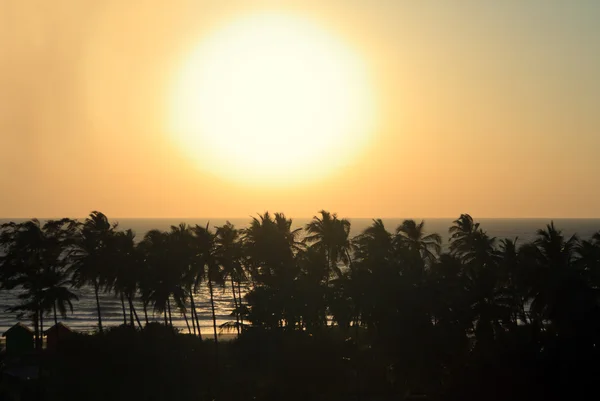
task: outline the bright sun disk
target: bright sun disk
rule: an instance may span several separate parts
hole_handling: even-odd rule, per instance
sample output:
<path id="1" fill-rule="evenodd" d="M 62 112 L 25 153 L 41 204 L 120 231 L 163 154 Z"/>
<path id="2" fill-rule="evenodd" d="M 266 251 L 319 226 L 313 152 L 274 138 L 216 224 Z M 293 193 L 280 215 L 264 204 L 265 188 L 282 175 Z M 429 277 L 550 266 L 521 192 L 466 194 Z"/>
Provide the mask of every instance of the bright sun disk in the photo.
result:
<path id="1" fill-rule="evenodd" d="M 373 133 L 375 120 L 374 96 L 366 65 L 356 52 L 310 20 L 278 13 L 261 13 L 239 19 L 213 32 L 194 49 L 177 75 L 170 102 L 169 127 L 182 149 L 204 169 L 228 179 L 248 183 L 295 184 L 323 177 L 347 163 L 368 143 L 368 137 Z"/>

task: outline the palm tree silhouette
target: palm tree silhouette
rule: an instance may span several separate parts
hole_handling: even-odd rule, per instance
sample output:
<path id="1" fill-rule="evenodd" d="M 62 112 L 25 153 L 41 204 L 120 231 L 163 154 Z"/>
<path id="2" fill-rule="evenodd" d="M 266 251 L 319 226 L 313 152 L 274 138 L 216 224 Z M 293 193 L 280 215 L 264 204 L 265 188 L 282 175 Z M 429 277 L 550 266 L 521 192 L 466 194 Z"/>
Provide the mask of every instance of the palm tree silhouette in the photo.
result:
<path id="1" fill-rule="evenodd" d="M 42 292 L 40 303 L 42 305 L 42 309 L 46 312 L 52 311 L 55 325 L 58 323 L 57 311 L 64 320 L 67 316 L 67 305 L 72 314 L 74 310 L 72 301 L 78 301 L 79 299 L 75 294 L 70 291 L 69 287 L 71 284 L 70 280 L 62 279 L 57 275 L 53 275 L 53 278 L 47 278 L 49 287 Z"/>
<path id="2" fill-rule="evenodd" d="M 111 238 L 117 225 L 109 222 L 107 217 L 102 213 L 94 210 L 85 220 L 81 227 L 80 232 L 69 253 L 70 263 L 70 271 L 74 283 L 78 288 L 89 284 L 93 286 L 96 302 L 99 332 L 103 332 L 101 309 L 99 295 L 100 289 L 105 283 L 107 279 L 105 272 L 106 267 L 112 262 Z"/>
<path id="3" fill-rule="evenodd" d="M 3 288 L 21 288 L 25 291 L 18 296 L 23 302 L 9 310 L 28 312 L 33 319 L 37 346 L 42 346 L 40 341 L 43 330 L 44 313 L 53 309 L 56 321 L 56 306 L 60 309 L 62 316 L 66 315 L 66 303 L 72 308 L 71 301 L 78 298 L 66 288 L 70 283 L 65 273 L 66 261 L 64 254 L 69 245 L 76 227 L 75 222 L 69 219 L 51 220 L 47 222 L 42 226 L 36 218 L 19 224 L 11 223 L 1 226 L 0 247 L 4 249 L 4 254 L 0 259 L 0 276 Z"/>
<path id="4" fill-rule="evenodd" d="M 208 223 L 206 227 L 202 227 L 198 225 L 192 228 L 194 235 L 196 250 L 196 262 L 199 266 L 196 270 L 199 274 L 195 283 L 199 284 L 201 280 L 205 279 L 209 288 L 209 292 L 213 325 L 214 338 L 215 344 L 218 344 L 218 339 L 216 319 L 216 313 L 214 299 L 214 284 L 224 285 L 221 268 L 216 257 L 216 241 L 215 234 L 209 230 Z"/>
<path id="5" fill-rule="evenodd" d="M 231 285 L 234 307 L 234 313 L 236 317 L 236 328 L 239 336 L 240 330 L 242 323 L 241 316 L 242 301 L 240 292 L 241 282 L 245 280 L 245 274 L 242 263 L 243 255 L 240 233 L 228 220 L 225 225 L 216 228 L 215 257 L 218 264 L 221 267 L 224 279 L 229 278 Z M 236 282 L 238 291 L 239 296 L 236 296 Z"/>
<path id="6" fill-rule="evenodd" d="M 396 240 L 401 247 L 405 247 L 411 252 L 417 252 L 423 260 L 430 264 L 433 263 L 441 252 L 441 235 L 434 233 L 425 235 L 424 228 L 425 221 L 421 221 L 418 225 L 414 220 L 406 220 L 396 229 Z"/>
<path id="7" fill-rule="evenodd" d="M 262 284 L 271 285 L 279 278 L 286 274 L 286 268 L 293 264 L 294 255 L 305 247 L 298 239 L 301 229 L 291 229 L 292 219 L 287 219 L 283 213 L 275 213 L 274 218 L 267 211 L 263 215 L 259 215 L 259 219 L 253 218 L 249 226 L 243 230 L 243 243 L 248 265 L 254 280 Z"/>
<path id="8" fill-rule="evenodd" d="M 148 266 L 148 276 L 142 284 L 142 297 L 146 303 L 152 304 L 154 311 L 164 314 L 165 325 L 169 325 L 173 328 L 172 319 L 172 313 L 170 300 L 172 296 L 177 306 L 183 305 L 187 296 L 185 288 L 184 274 L 173 261 L 177 259 L 176 246 L 175 247 L 176 239 L 167 232 L 162 232 L 158 230 L 150 230 L 145 236 L 139 246 L 144 255 L 145 260 Z"/>
<path id="9" fill-rule="evenodd" d="M 453 225 L 449 228 L 450 238 L 450 244 L 449 248 L 451 253 L 461 256 L 465 253 L 471 250 L 473 237 L 479 230 L 479 223 L 475 223 L 469 214 L 462 214 L 457 220 L 453 221 Z"/>
<path id="10" fill-rule="evenodd" d="M 286 315 L 286 310 L 291 313 L 291 309 L 286 309 L 286 303 L 290 301 L 289 293 L 293 290 L 293 282 L 297 276 L 298 270 L 294 256 L 304 248 L 303 243 L 297 240 L 301 229 L 291 229 L 292 219 L 287 219 L 283 213 L 275 213 L 273 218 L 267 211 L 258 218 L 253 218 L 249 226 L 243 230 L 243 243 L 246 262 L 255 287 L 246 296 L 250 305 L 249 316 L 252 323 L 267 328 L 283 327 Z M 290 326 L 295 322 L 289 322 Z"/>
<path id="11" fill-rule="evenodd" d="M 138 278 L 141 274 L 140 267 L 141 262 L 139 252 L 135 244 L 135 235 L 131 229 L 124 231 L 118 231 L 110 238 L 111 244 L 110 248 L 112 252 L 112 262 L 106 274 L 106 286 L 113 291 L 115 295 L 120 296 L 123 314 L 124 324 L 127 324 L 128 316 L 132 327 L 134 324 L 134 315 L 140 329 L 141 323 L 134 306 L 133 300 L 137 291 L 138 283 Z M 129 313 L 126 312 L 125 299 L 128 303 Z"/>
<path id="12" fill-rule="evenodd" d="M 304 241 L 324 253 L 327 258 L 329 269 L 329 275 L 335 273 L 337 277 L 341 277 L 341 272 L 338 266 L 338 261 L 348 265 L 350 261 L 349 251 L 351 246 L 350 244 L 349 235 L 351 224 L 347 219 L 338 219 L 337 214 L 332 214 L 324 210 L 320 210 L 321 217 L 314 216 L 312 221 L 305 226 L 307 234 Z M 327 281 L 330 281 L 328 276 Z"/>
<path id="13" fill-rule="evenodd" d="M 575 328 L 575 311 L 582 311 L 581 303 L 590 290 L 585 276 L 576 263 L 576 252 L 580 248 L 578 236 L 574 235 L 566 239 L 552 221 L 546 228 L 537 231 L 537 239 L 528 247 L 524 249 L 527 259 L 527 275 L 528 299 L 531 303 L 530 310 L 540 325 L 545 320 L 550 321 L 557 332 L 568 336 L 572 335 Z"/>

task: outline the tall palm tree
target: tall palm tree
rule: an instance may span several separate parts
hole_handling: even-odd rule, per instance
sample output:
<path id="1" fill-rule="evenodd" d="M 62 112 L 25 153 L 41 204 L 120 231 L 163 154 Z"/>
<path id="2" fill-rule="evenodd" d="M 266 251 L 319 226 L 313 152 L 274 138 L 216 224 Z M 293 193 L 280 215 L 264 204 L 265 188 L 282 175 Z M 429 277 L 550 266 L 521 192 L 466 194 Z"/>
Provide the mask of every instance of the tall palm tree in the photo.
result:
<path id="1" fill-rule="evenodd" d="M 218 344 L 218 340 L 216 318 L 216 312 L 214 300 L 214 284 L 223 285 L 223 279 L 222 272 L 216 257 L 215 251 L 216 245 L 215 238 L 215 234 L 209 230 L 208 225 L 204 227 L 197 225 L 191 229 L 193 230 L 196 248 L 196 262 L 198 266 L 195 270 L 199 273 L 196 279 L 196 288 L 203 279 L 206 280 L 209 290 L 215 344 Z"/>
<path id="2" fill-rule="evenodd" d="M 33 321 L 36 347 L 41 349 L 41 333 L 43 333 L 43 313 L 41 301 L 44 288 L 43 279 L 46 263 L 44 259 L 45 249 L 45 237 L 40 223 L 36 218 L 22 223 L 12 223 L 2 224 L 1 245 L 4 253 L 0 260 L 3 287 L 9 289 L 19 288 L 24 290 L 18 297 L 22 302 L 18 305 L 8 310 L 15 312 L 28 313 Z"/>
<path id="3" fill-rule="evenodd" d="M 347 294 L 352 306 L 353 322 L 358 336 L 360 326 L 364 324 L 373 327 L 375 319 L 374 313 L 381 289 L 380 284 L 390 283 L 389 278 L 398 275 L 397 265 L 394 260 L 395 248 L 392 234 L 388 232 L 382 220 L 378 218 L 360 234 L 353 239 L 354 260 L 347 275 L 341 280 L 334 281 L 334 289 L 339 284 L 344 290 L 341 294 Z M 345 309 L 343 305 L 349 302 L 342 302 L 338 299 L 335 304 L 340 304 L 343 317 Z"/>
<path id="4" fill-rule="evenodd" d="M 105 285 L 118 296 L 120 296 L 123 313 L 124 324 L 127 324 L 128 314 L 130 323 L 134 326 L 134 316 L 140 328 L 142 326 L 134 306 L 133 300 L 137 291 L 138 283 L 138 278 L 140 274 L 140 256 L 135 244 L 135 235 L 132 230 L 114 232 L 116 233 L 110 238 L 111 244 L 110 248 L 112 252 L 111 258 L 112 262 L 107 272 Z M 129 309 L 129 313 L 126 312 L 125 301 L 126 299 Z"/>
<path id="5" fill-rule="evenodd" d="M 381 219 L 375 219 L 371 225 L 353 239 L 353 248 L 355 259 L 363 262 L 368 261 L 373 262 L 369 269 L 370 271 L 376 266 L 380 266 L 384 264 L 389 263 L 393 256 L 393 237 L 391 233 L 387 231 L 383 222 Z"/>
<path id="6" fill-rule="evenodd" d="M 196 327 L 198 324 L 198 332 L 200 331 L 199 322 L 194 298 L 197 288 L 194 284 L 198 272 L 195 270 L 197 266 L 196 261 L 197 252 L 195 239 L 192 228 L 185 223 L 181 223 L 177 226 L 171 226 L 169 234 L 169 240 L 171 268 L 177 271 L 182 281 L 182 290 L 190 297 L 191 316 L 190 316 L 194 333 L 196 333 Z M 178 297 L 174 299 L 185 320 L 189 330 L 191 333 L 191 328 L 187 316 L 187 297 L 180 298 Z"/>
<path id="7" fill-rule="evenodd" d="M 185 273 L 181 268 L 182 264 L 177 263 L 178 257 L 177 236 L 157 230 L 148 231 L 140 244 L 140 249 L 144 256 L 144 260 L 147 265 L 147 277 L 141 282 L 142 298 L 146 304 L 152 304 L 154 311 L 164 314 L 165 325 L 173 325 L 172 320 L 171 297 L 179 308 L 183 306 L 188 295 L 186 290 Z"/>
<path id="8" fill-rule="evenodd" d="M 94 210 L 85 220 L 82 225 L 78 236 L 69 254 L 70 264 L 70 270 L 74 284 L 78 287 L 86 285 L 92 285 L 94 291 L 96 302 L 99 332 L 103 332 L 101 308 L 99 296 L 100 289 L 105 283 L 108 278 L 104 271 L 112 262 L 112 258 L 111 239 L 114 234 L 117 224 L 111 224 L 106 216 L 102 213 Z"/>
<path id="9" fill-rule="evenodd" d="M 425 235 L 424 226 L 425 222 L 421 221 L 418 225 L 414 220 L 405 220 L 401 225 L 397 227 L 396 234 L 396 240 L 400 245 L 405 247 L 411 252 L 417 252 L 423 260 L 431 264 L 436 260 L 441 251 L 441 235 L 434 233 Z"/>
<path id="10" fill-rule="evenodd" d="M 279 278 L 286 275 L 289 267 L 293 262 L 295 254 L 304 248 L 304 244 L 298 240 L 301 228 L 291 230 L 292 220 L 287 218 L 281 213 L 275 213 L 273 219 L 268 211 L 257 218 L 253 218 L 248 227 L 243 230 L 243 244 L 248 264 L 253 280 L 261 284 L 271 285 Z"/>
<path id="11" fill-rule="evenodd" d="M 20 288 L 24 290 L 18 297 L 24 302 L 11 309 L 15 311 L 23 311 L 29 313 L 34 321 L 36 344 L 41 345 L 40 339 L 43 332 L 43 323 L 44 313 L 57 305 L 64 310 L 64 303 L 71 305 L 71 301 L 78 298 L 65 287 L 69 283 L 65 271 L 66 260 L 64 256 L 76 226 L 74 221 L 69 219 L 51 220 L 47 222 L 42 226 L 36 218 L 19 224 L 13 223 L 6 224 L 0 227 L 0 246 L 4 251 L 4 255 L 0 257 L 0 273 L 1 283 L 4 288 Z"/>
<path id="12" fill-rule="evenodd" d="M 518 237 L 513 240 L 509 239 L 502 239 L 499 244 L 498 255 L 498 272 L 497 270 L 498 285 L 502 286 L 505 290 L 512 298 L 512 306 L 514 314 L 513 323 L 517 324 L 519 321 L 523 323 L 528 323 L 527 313 L 525 307 L 526 291 L 523 284 L 525 279 L 521 253 L 517 246 Z"/>
<path id="13" fill-rule="evenodd" d="M 295 257 L 304 247 L 303 243 L 298 240 L 300 229 L 292 229 L 292 219 L 287 219 L 283 213 L 275 213 L 273 217 L 267 212 L 257 218 L 253 218 L 248 227 L 243 230 L 243 243 L 247 266 L 253 283 L 253 288 L 246 296 L 249 308 L 249 316 L 254 316 L 250 320 L 265 328 L 272 328 L 283 327 L 286 315 L 286 303 L 290 301 L 289 295 L 299 272 Z M 263 306 L 268 309 L 260 311 Z M 257 318 L 263 316 L 268 320 Z"/>
<path id="14" fill-rule="evenodd" d="M 472 245 L 473 237 L 479 230 L 480 223 L 475 223 L 472 217 L 468 214 L 462 214 L 457 220 L 453 221 L 453 225 L 449 228 L 450 238 L 450 244 L 449 248 L 451 253 L 460 256 L 469 251 Z"/>
<path id="15" fill-rule="evenodd" d="M 242 322 L 240 314 L 242 303 L 241 297 L 236 296 L 236 282 L 238 291 L 242 282 L 245 278 L 245 274 L 242 263 L 243 255 L 240 232 L 228 220 L 225 225 L 216 228 L 216 242 L 215 255 L 218 265 L 221 267 L 224 279 L 229 278 L 231 285 L 234 307 L 234 313 L 236 317 L 236 328 L 239 336 Z"/>
<path id="16" fill-rule="evenodd" d="M 537 238 L 530 247 L 521 251 L 527 255 L 526 265 L 527 271 L 528 299 L 531 303 L 530 310 L 536 319 L 550 321 L 558 332 L 570 336 L 576 327 L 576 318 L 575 311 L 579 312 L 586 308 L 580 303 L 587 298 L 591 289 L 576 261 L 576 252 L 579 247 L 579 238 L 574 235 L 566 239 L 552 221 L 546 228 L 537 231 Z"/>
<path id="17" fill-rule="evenodd" d="M 330 272 L 329 274 L 335 273 L 337 277 L 341 277 L 341 272 L 338 266 L 338 261 L 348 265 L 350 261 L 349 251 L 351 246 L 349 238 L 349 234 L 351 225 L 347 219 L 338 219 L 337 215 L 324 210 L 320 211 L 321 216 L 314 216 L 311 222 L 306 225 L 305 229 L 308 235 L 305 237 L 304 241 L 322 252 L 326 255 Z"/>
<path id="18" fill-rule="evenodd" d="M 593 287 L 600 288 L 600 232 L 593 234 L 592 239 L 586 240 L 582 240 L 576 249 L 578 256 L 576 263 L 578 270 Z"/>
<path id="19" fill-rule="evenodd" d="M 58 313 L 64 320 L 67 316 L 67 306 L 72 314 L 73 312 L 73 305 L 72 301 L 78 301 L 79 299 L 76 294 L 70 291 L 71 281 L 55 274 L 49 274 L 50 277 L 46 277 L 48 287 L 41 293 L 40 303 L 44 312 L 49 312 L 53 313 L 54 324 L 58 324 Z"/>

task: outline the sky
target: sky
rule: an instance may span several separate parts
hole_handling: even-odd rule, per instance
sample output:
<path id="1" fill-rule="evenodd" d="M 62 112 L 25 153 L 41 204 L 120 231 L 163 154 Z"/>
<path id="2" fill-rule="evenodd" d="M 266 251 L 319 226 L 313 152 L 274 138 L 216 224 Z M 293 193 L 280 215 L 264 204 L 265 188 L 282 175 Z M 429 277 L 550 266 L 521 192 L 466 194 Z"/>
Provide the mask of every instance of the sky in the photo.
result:
<path id="1" fill-rule="evenodd" d="M 96 209 L 112 217 L 244 217 L 268 210 L 281 211 L 292 217 L 310 217 L 323 208 L 348 217 L 455 217 L 464 212 L 477 217 L 600 217 L 600 2 L 592 0 L 421 1 L 367 0 L 291 1 L 242 1 L 0 0 L 0 217 L 81 217 Z M 222 164 L 201 165 L 177 144 L 166 122 L 175 75 L 193 48 L 218 27 L 248 13 L 275 11 L 310 19 L 354 50 L 367 66 L 376 98 L 378 121 L 368 140 L 349 161 L 319 178 L 297 183 L 245 182 L 221 175 Z"/>

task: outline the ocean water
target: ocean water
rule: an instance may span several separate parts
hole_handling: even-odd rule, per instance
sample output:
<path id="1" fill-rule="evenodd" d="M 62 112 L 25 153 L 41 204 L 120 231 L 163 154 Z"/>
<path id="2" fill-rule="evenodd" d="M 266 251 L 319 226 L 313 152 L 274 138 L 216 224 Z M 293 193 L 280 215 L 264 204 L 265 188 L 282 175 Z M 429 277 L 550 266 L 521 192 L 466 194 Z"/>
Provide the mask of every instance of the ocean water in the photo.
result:
<path id="1" fill-rule="evenodd" d="M 550 219 L 476 219 L 490 236 L 501 238 L 518 238 L 520 244 L 533 240 L 538 229 L 543 228 L 550 223 Z M 149 229 L 169 230 L 170 226 L 184 222 L 188 224 L 214 227 L 225 224 L 228 220 L 238 228 L 242 228 L 248 225 L 250 218 L 218 219 L 195 218 L 183 219 L 127 219 L 115 219 L 119 224 L 118 229 L 132 229 L 136 234 L 136 239 L 140 241 Z M 96 306 L 93 292 L 87 289 L 73 290 L 79 297 L 79 301 L 74 302 L 74 312 L 65 319 L 58 318 L 74 329 L 80 331 L 91 331 L 97 328 Z M 554 223 L 566 235 L 578 234 L 580 238 L 587 239 L 600 230 L 600 219 L 554 219 Z M 123 323 L 123 318 L 120 300 L 110 294 L 101 294 L 101 304 L 104 326 L 115 326 Z M 5 310 L 18 303 L 16 291 L 0 290 L 0 334 L 18 321 L 15 314 Z M 233 305 L 231 291 L 227 288 L 217 289 L 215 295 L 215 305 L 217 313 L 217 325 L 234 319 L 230 316 Z M 204 288 L 195 298 L 203 334 L 212 334 L 212 324 L 208 289 Z M 448 243 L 448 230 L 454 219 L 425 219 L 425 228 L 428 233 L 437 233 L 443 236 L 445 249 Z M 357 235 L 372 223 L 372 219 L 351 219 L 351 237 Z M 178 313 L 173 313 L 173 323 L 184 332 L 188 331 L 184 318 Z M 388 231 L 393 232 L 404 219 L 382 219 Z M 293 228 L 303 228 L 311 219 L 293 219 Z M 162 315 L 155 315 L 149 310 L 150 320 L 163 321 Z M 139 319 L 144 320 L 142 306 L 136 303 Z M 45 327 L 53 324 L 53 316 L 45 317 Z M 9 219 L 0 219 L 0 224 L 9 221 Z M 17 222 L 23 219 L 12 219 Z M 25 324 L 31 324 L 26 319 Z"/>

